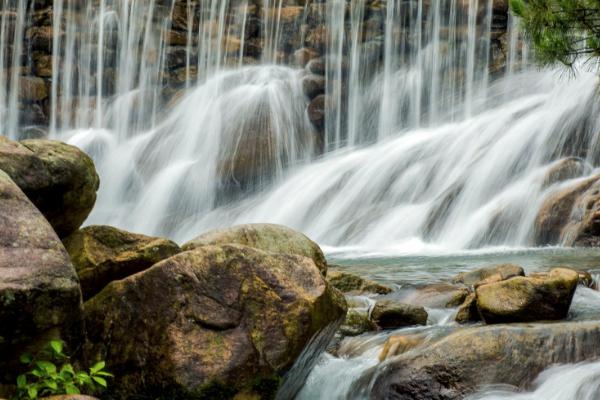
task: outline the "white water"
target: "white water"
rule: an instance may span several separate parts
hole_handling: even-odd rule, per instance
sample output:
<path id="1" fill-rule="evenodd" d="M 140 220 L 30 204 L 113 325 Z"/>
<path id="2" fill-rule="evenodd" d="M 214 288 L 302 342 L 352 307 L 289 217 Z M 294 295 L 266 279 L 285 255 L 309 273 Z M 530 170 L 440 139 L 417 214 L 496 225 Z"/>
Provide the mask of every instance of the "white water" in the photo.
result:
<path id="1" fill-rule="evenodd" d="M 522 393 L 518 393 L 508 390 L 490 390 L 483 393 L 469 397 L 468 400 L 585 400 L 595 400 L 600 398 L 600 363 L 581 363 L 581 364 L 557 366 L 544 371 L 536 380 L 533 384 L 534 390 L 530 392 Z"/>
<path id="2" fill-rule="evenodd" d="M 199 231 L 234 223 L 266 221 L 281 223 L 300 229 L 321 243 L 332 246 L 357 246 L 367 249 L 401 249 L 407 244 L 414 246 L 415 240 L 454 249 L 488 246 L 527 246 L 530 242 L 533 223 L 539 206 L 548 192 L 558 188 L 542 186 L 547 173 L 563 156 L 582 155 L 589 175 L 597 164 L 599 116 L 596 100 L 596 77 L 590 74 L 573 81 L 561 82 L 551 73 L 525 73 L 497 83 L 488 90 L 494 94 L 489 107 L 482 107 L 475 116 L 457 123 L 446 123 L 435 127 L 399 132 L 396 137 L 366 148 L 345 149 L 297 171 L 267 193 L 240 204 L 219 208 L 181 228 L 179 238 L 184 239 Z M 575 134 L 586 153 L 572 153 L 568 147 Z M 583 119 L 589 119 L 589 131 L 579 132 Z"/>

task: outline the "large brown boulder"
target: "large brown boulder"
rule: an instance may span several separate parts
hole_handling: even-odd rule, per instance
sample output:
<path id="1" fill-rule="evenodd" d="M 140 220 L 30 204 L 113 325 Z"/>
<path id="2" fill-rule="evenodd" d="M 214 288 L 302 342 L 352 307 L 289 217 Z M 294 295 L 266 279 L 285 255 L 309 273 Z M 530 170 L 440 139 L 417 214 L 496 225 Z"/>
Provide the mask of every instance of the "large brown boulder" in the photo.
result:
<path id="1" fill-rule="evenodd" d="M 62 244 L 50 225 L 24 194 L 4 172 L 0 171 L 0 350 L 0 382 L 14 382 L 14 374 L 19 372 L 18 358 L 23 352 L 36 350 L 52 337 L 60 337 L 69 343 L 71 348 L 76 348 L 82 336 L 82 322 L 81 295 L 76 274 L 68 255 Z"/>
<path id="2" fill-rule="evenodd" d="M 516 277 L 503 281 L 479 286 L 476 290 L 477 306 L 480 315 L 486 323 L 523 322 L 546 320 L 557 320 L 566 318 L 575 291 L 579 280 L 579 274 L 574 270 L 563 268 L 555 268 L 545 275 L 525 277 Z"/>
<path id="3" fill-rule="evenodd" d="M 270 399 L 278 387 L 281 379 L 303 352 L 299 375 L 304 377 L 346 312 L 346 304 L 342 294 L 328 284 L 312 259 L 298 255 L 275 254 L 240 245 L 206 246 L 177 255 L 161 262 L 147 270 L 111 284 L 85 304 L 85 313 L 90 345 L 89 354 L 105 359 L 115 375 L 113 396 L 123 399 L 135 396 L 158 398 L 231 398 L 235 395 L 254 393 Z M 290 379 L 290 385 L 302 384 L 303 379 Z M 323 341 L 320 333 L 327 334 Z M 310 343 L 321 345 L 306 347 Z"/>
<path id="4" fill-rule="evenodd" d="M 75 147 L 56 141 L 33 139 L 16 142 L 0 137 L 0 169 L 4 170 L 43 214 L 59 236 L 64 237 L 79 228 L 91 211 L 95 203 L 99 180 L 92 160 L 84 153 Z"/>
<path id="5" fill-rule="evenodd" d="M 211 231 L 201 235 L 193 240 L 184 244 L 181 248 L 185 251 L 199 248 L 208 245 L 238 244 L 255 248 L 272 253 L 293 254 L 304 256 L 312 259 L 324 276 L 327 271 L 327 262 L 321 249 L 317 244 L 301 233 L 285 226 L 273 224 L 245 224 L 221 230 Z"/>
<path id="6" fill-rule="evenodd" d="M 511 325 L 499 325 L 469 328 L 460 330 L 430 345 L 400 355 L 382 364 L 376 370 L 370 371 L 361 381 L 370 383 L 371 392 L 365 396 L 371 399 L 422 400 L 456 400 L 463 399 L 484 385 L 506 384 L 524 388 L 542 371 L 553 364 L 562 363 L 574 363 L 596 358 L 600 356 L 600 348 L 597 344 L 600 339 L 600 322 L 576 322 L 570 323 Z M 358 387 L 355 392 L 360 392 Z"/>
<path id="7" fill-rule="evenodd" d="M 132 233 L 108 226 L 89 226 L 75 232 L 63 240 L 65 246 L 77 271 L 80 281 L 84 299 L 88 299 L 96 294 L 112 281 L 122 279 L 151 267 L 156 263 L 177 254 L 181 251 L 177 244 L 167 239 L 153 237 Z"/>

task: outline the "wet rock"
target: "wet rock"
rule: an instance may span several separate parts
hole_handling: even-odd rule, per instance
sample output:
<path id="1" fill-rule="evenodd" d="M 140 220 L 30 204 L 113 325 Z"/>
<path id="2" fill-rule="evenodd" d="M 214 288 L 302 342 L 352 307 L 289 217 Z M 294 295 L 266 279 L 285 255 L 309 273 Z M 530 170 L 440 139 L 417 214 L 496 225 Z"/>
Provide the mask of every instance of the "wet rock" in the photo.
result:
<path id="1" fill-rule="evenodd" d="M 455 317 L 455 321 L 459 323 L 463 323 L 476 322 L 480 320 L 479 312 L 477 308 L 477 298 L 475 293 L 470 293 L 459 308 Z"/>
<path id="2" fill-rule="evenodd" d="M 376 323 L 379 328 L 386 329 L 392 329 L 416 325 L 426 325 L 428 316 L 426 310 L 422 307 L 415 306 L 397 301 L 398 300 L 378 300 L 371 311 L 371 320 Z"/>
<path id="3" fill-rule="evenodd" d="M 309 104 L 307 109 L 308 117 L 310 121 L 316 128 L 320 130 L 324 129 L 325 125 L 326 110 L 327 102 L 327 95 L 322 94 L 315 97 Z"/>
<path id="4" fill-rule="evenodd" d="M 557 320 L 566 318 L 579 278 L 577 272 L 566 268 L 554 268 L 546 276 L 516 277 L 500 282 L 482 285 L 476 289 L 477 305 L 480 315 L 486 323 L 523 322 L 546 320 Z"/>
<path id="5" fill-rule="evenodd" d="M 538 246 L 549 245 L 561 243 L 564 228 L 569 223 L 574 205 L 581 195 L 591 189 L 591 193 L 592 197 L 597 190 L 600 194 L 600 188 L 590 189 L 593 186 L 599 186 L 600 176 L 596 176 L 580 181 L 552 193 L 545 199 L 536 217 L 534 225 L 534 244 Z M 580 216 L 578 218 L 580 222 L 584 218 Z M 573 225 L 572 229 L 576 229 Z"/>
<path id="6" fill-rule="evenodd" d="M 596 247 L 600 246 L 600 180 L 597 181 L 581 194 L 575 201 L 571 210 L 567 223 L 562 230 L 559 242 L 562 245 L 576 247 Z"/>
<path id="7" fill-rule="evenodd" d="M 95 170 L 93 162 L 85 153 L 75 147 L 56 141 L 33 139 L 18 142 L 14 142 L 2 137 L 0 141 L 0 169 L 5 171 L 45 216 L 60 237 L 65 237 L 80 227 L 91 211 L 96 199 L 96 194 L 99 184 L 99 178 Z"/>
<path id="8" fill-rule="evenodd" d="M 462 273 L 456 276 L 452 280 L 453 283 L 459 283 L 471 286 L 476 286 L 487 283 L 499 282 L 513 277 L 525 275 L 523 268 L 512 264 L 504 264 L 500 265 L 481 268 L 475 270 Z"/>
<path id="9" fill-rule="evenodd" d="M 579 322 L 567 323 L 524 325 L 500 325 L 468 328 L 460 330 L 432 344 L 398 356 L 371 372 L 373 379 L 369 399 L 384 399 L 413 400 L 417 399 L 456 400 L 462 399 L 482 386 L 496 384 L 508 384 L 522 389 L 533 380 L 541 371 L 554 364 L 575 363 L 600 356 L 600 347 L 596 346 L 600 338 L 600 322 Z"/>
<path id="10" fill-rule="evenodd" d="M 310 61 L 319 57 L 321 55 L 317 51 L 307 48 L 302 48 L 296 51 L 295 50 L 293 57 L 295 65 L 304 68 Z"/>
<path id="11" fill-rule="evenodd" d="M 465 299 L 469 294 L 469 290 L 466 288 L 444 283 L 439 283 L 421 287 L 402 300 L 408 303 L 433 308 L 446 308 L 457 307 L 463 303 Z"/>
<path id="12" fill-rule="evenodd" d="M 543 186 L 547 187 L 553 184 L 566 180 L 575 178 L 585 173 L 589 168 L 582 159 L 575 157 L 568 157 L 558 161 L 549 169 L 544 178 Z"/>
<path id="13" fill-rule="evenodd" d="M 399 355 L 404 353 L 420 345 L 424 342 L 424 336 L 420 334 L 409 334 L 405 335 L 395 335 L 391 336 L 387 339 L 379 356 L 379 360 L 383 361 L 391 357 Z"/>
<path id="14" fill-rule="evenodd" d="M 304 94 L 311 100 L 317 96 L 325 93 L 325 87 L 326 81 L 324 76 L 312 74 L 307 76 L 302 79 L 302 85 Z"/>
<path id="15" fill-rule="evenodd" d="M 356 275 L 339 271 L 329 271 L 327 278 L 330 283 L 337 289 L 344 293 L 367 294 L 371 293 L 374 294 L 386 294 L 391 293 L 392 289 Z"/>
<path id="16" fill-rule="evenodd" d="M 209 245 L 238 244 L 255 248 L 272 253 L 292 254 L 299 255 L 311 258 L 324 276 L 327 270 L 327 262 L 323 253 L 318 245 L 300 232 L 281 225 L 271 224 L 247 224 L 235 226 L 227 229 L 213 231 L 203 234 L 182 246 L 183 251 L 192 250 Z"/>
<path id="17" fill-rule="evenodd" d="M 311 258 L 292 254 L 275 254 L 240 245 L 206 246 L 171 257 L 140 273 L 110 284 L 99 294 L 85 304 L 85 315 L 90 345 L 87 353 L 107 360 L 115 377 L 112 395 L 119 399 L 143 396 L 178 398 L 230 398 L 241 392 L 272 398 L 281 378 L 303 352 L 303 369 L 307 372 L 335 331 L 326 328 L 336 328 L 346 311 L 346 304 L 342 294 L 328 284 Z M 321 332 L 328 334 L 323 340 L 314 338 Z M 311 340 L 324 346 L 306 346 Z"/>
<path id="18" fill-rule="evenodd" d="M 46 83 L 42 78 L 30 76 L 20 76 L 18 84 L 19 98 L 20 101 L 29 102 L 35 101 L 37 102 L 47 99 L 49 94 L 48 89 Z"/>
<path id="19" fill-rule="evenodd" d="M 112 281 L 122 279 L 151 267 L 156 263 L 177 254 L 181 251 L 178 245 L 170 240 L 131 233 L 108 226 L 88 226 L 73 233 L 63 240 L 65 246 L 77 271 L 80 281 L 84 300 L 90 298 L 99 292 Z"/>
<path id="20" fill-rule="evenodd" d="M 374 331 L 378 328 L 369 318 L 367 310 L 361 311 L 363 310 L 349 309 L 346 315 L 346 319 L 339 328 L 339 332 L 344 336 L 357 336 L 367 332 Z"/>
<path id="21" fill-rule="evenodd" d="M 14 382 L 15 376 L 22 367 L 17 358 L 24 352 L 40 350 L 49 338 L 61 337 L 76 349 L 83 334 L 81 302 L 81 294 L 76 274 L 66 251 L 56 234 L 43 216 L 10 178 L 6 173 L 0 171 L 0 305 L 0 382 Z"/>

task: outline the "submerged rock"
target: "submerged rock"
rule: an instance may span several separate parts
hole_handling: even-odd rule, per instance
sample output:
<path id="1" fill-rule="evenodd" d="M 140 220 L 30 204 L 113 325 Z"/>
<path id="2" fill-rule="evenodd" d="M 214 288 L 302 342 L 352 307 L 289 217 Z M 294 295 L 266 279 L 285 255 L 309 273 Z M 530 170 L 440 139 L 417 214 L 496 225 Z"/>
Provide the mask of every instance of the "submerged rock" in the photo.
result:
<path id="1" fill-rule="evenodd" d="M 428 316 L 427 312 L 424 308 L 408 304 L 395 300 L 378 300 L 371 311 L 371 318 L 381 329 L 393 329 L 407 326 L 420 325 L 426 325 Z"/>
<path id="2" fill-rule="evenodd" d="M 0 218 L 2 222 L 0 230 L 0 382 L 14 382 L 14 374 L 18 373 L 20 368 L 18 357 L 24 352 L 37 350 L 45 345 L 49 338 L 60 337 L 76 349 L 83 334 L 81 300 L 81 294 L 76 274 L 66 251 L 53 229 L 25 195 L 5 173 L 0 170 Z"/>
<path id="3" fill-rule="evenodd" d="M 183 251 L 196 249 L 208 245 L 238 244 L 258 249 L 272 253 L 293 254 L 304 256 L 312 259 L 323 275 L 327 273 L 327 262 L 321 249 L 317 244 L 301 233 L 285 226 L 273 224 L 248 224 L 235 226 L 227 229 L 213 231 L 203 234 L 182 246 Z"/>
<path id="4" fill-rule="evenodd" d="M 383 361 L 391 357 L 399 355 L 404 353 L 420 345 L 425 342 L 425 337 L 421 334 L 408 334 L 404 335 L 394 335 L 389 337 L 386 341 L 379 356 L 379 360 Z"/>
<path id="5" fill-rule="evenodd" d="M 460 306 L 469 294 L 469 290 L 464 287 L 460 287 L 444 283 L 439 283 L 421 287 L 402 300 L 408 303 L 421 306 L 433 308 L 448 308 Z"/>
<path id="6" fill-rule="evenodd" d="M 122 279 L 148 268 L 160 261 L 175 255 L 181 251 L 178 245 L 170 240 L 131 233 L 108 226 L 89 226 L 75 232 L 63 240 L 65 246 L 74 264 L 78 274 L 84 299 L 88 299 L 99 292 L 112 281 Z"/>
<path id="7" fill-rule="evenodd" d="M 37 208 L 41 211 L 60 237 L 65 237 L 80 227 L 91 211 L 95 203 L 99 180 L 92 160 L 84 153 L 75 147 L 61 142 L 39 139 L 33 139 L 15 142 L 3 137 L 0 140 L 0 169 L 4 170 L 29 198 Z"/>
<path id="8" fill-rule="evenodd" d="M 106 360 L 115 376 L 113 388 L 116 398 L 130 398 L 134 396 L 150 396 L 154 398 L 230 398 L 239 393 L 254 393 L 265 398 L 272 398 L 282 378 L 304 350 L 301 368 L 307 373 L 323 348 L 304 348 L 310 343 L 324 343 L 316 338 L 322 332 L 331 332 L 325 341 L 329 341 L 334 331 L 325 327 L 336 328 L 346 311 L 346 303 L 342 294 L 329 285 L 311 258 L 290 254 L 275 254 L 240 245 L 204 245 L 169 258 L 142 272 L 111 284 L 85 304 L 85 313 L 90 345 L 89 354 Z"/>
<path id="9" fill-rule="evenodd" d="M 576 157 L 569 157 L 560 160 L 553 164 L 553 165 L 547 172 L 544 178 L 543 187 L 549 186 L 553 184 L 580 176 L 592 168 L 588 165 L 587 165 L 583 159 Z"/>
<path id="10" fill-rule="evenodd" d="M 488 283 L 499 282 L 513 277 L 525 275 L 523 268 L 512 264 L 504 264 L 500 265 L 481 268 L 475 270 L 462 273 L 453 278 L 453 283 L 461 283 L 470 286 L 476 286 Z"/>
<path id="11" fill-rule="evenodd" d="M 376 294 L 387 294 L 393 291 L 392 289 L 386 286 L 381 285 L 375 282 L 356 275 L 340 271 L 329 271 L 327 277 L 328 281 L 337 289 L 344 293 L 369 294 L 369 293 Z"/>
<path id="12" fill-rule="evenodd" d="M 503 281 L 479 286 L 476 290 L 478 312 L 486 323 L 523 322 L 546 320 L 557 320 L 566 318 L 579 278 L 578 272 L 565 268 L 554 268 L 546 276 L 516 277 Z"/>
<path id="13" fill-rule="evenodd" d="M 460 330 L 436 342 L 393 358 L 374 371 L 369 371 L 372 375 L 370 399 L 423 400 L 457 400 L 462 399 L 482 386 L 494 384 L 508 384 L 522 389 L 542 371 L 555 363 L 575 363 L 600 356 L 600 347 L 596 346 L 600 338 L 600 323 L 595 322 L 566 323 L 523 325 L 499 325 L 469 328 Z M 362 379 L 370 379 L 368 375 Z"/>

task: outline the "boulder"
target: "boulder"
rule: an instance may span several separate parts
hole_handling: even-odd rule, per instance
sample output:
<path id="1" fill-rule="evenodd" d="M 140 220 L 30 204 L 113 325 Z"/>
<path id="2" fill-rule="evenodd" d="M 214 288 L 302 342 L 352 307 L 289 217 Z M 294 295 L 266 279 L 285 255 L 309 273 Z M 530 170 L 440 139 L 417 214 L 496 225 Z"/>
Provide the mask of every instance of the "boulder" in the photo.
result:
<path id="1" fill-rule="evenodd" d="M 445 283 L 439 283 L 420 287 L 410 294 L 402 301 L 415 305 L 432 308 L 446 308 L 457 307 L 461 305 L 469 294 L 469 290 L 465 287 L 461 287 Z"/>
<path id="2" fill-rule="evenodd" d="M 398 300 L 378 300 L 375 304 L 371 312 L 371 320 L 376 323 L 379 328 L 386 329 L 392 329 L 416 325 L 426 325 L 428 316 L 426 310 L 422 307 L 415 306 L 397 301 Z"/>
<path id="3" fill-rule="evenodd" d="M 364 294 L 387 294 L 392 292 L 392 289 L 386 286 L 381 285 L 375 282 L 350 273 L 338 271 L 329 271 L 327 277 L 327 278 L 331 285 L 343 293 Z"/>
<path id="4" fill-rule="evenodd" d="M 99 184 L 99 178 L 95 170 L 93 162 L 87 155 L 75 147 L 60 142 L 40 139 L 32 139 L 16 142 L 0 137 L 0 169 L 4 170 L 29 198 L 37 208 L 41 211 L 60 237 L 65 237 L 80 227 L 91 211 L 96 199 L 96 194 Z"/>
<path id="5" fill-rule="evenodd" d="M 479 286 L 476 290 L 478 312 L 486 323 L 523 322 L 546 320 L 557 320 L 566 318 L 579 278 L 578 272 L 564 268 L 554 268 L 546 276 L 516 277 L 503 281 Z"/>
<path id="6" fill-rule="evenodd" d="M 513 277 L 525 275 L 523 268 L 512 264 L 504 264 L 501 265 L 486 267 L 462 273 L 456 276 L 451 280 L 455 283 L 460 283 L 469 286 L 476 286 L 487 283 L 499 282 Z"/>
<path id="7" fill-rule="evenodd" d="M 580 180 L 566 187 L 561 186 L 559 189 L 552 192 L 546 197 L 539 210 L 534 223 L 533 241 L 535 246 L 540 246 L 558 244 L 562 241 L 563 230 L 570 220 L 575 203 L 584 193 L 591 189 L 590 195 L 597 191 L 600 193 L 600 174 L 583 180 Z M 583 217 L 576 217 L 581 221 Z M 590 208 L 593 208 L 593 203 Z"/>
<path id="8" fill-rule="evenodd" d="M 174 256 L 155 265 L 151 268 L 122 280 L 113 282 L 85 304 L 85 318 L 89 338 L 88 357 L 105 359 L 115 377 L 112 395 L 117 399 L 148 396 L 154 398 L 231 398 L 237 394 L 257 395 L 272 399 L 282 377 L 302 353 L 301 378 L 292 380 L 297 391 L 326 343 L 330 340 L 346 311 L 344 296 L 328 284 L 311 258 L 293 254 L 274 254 L 246 246 L 225 244 L 220 246 L 206 245 Z"/>
<path id="9" fill-rule="evenodd" d="M 0 171 L 0 338 L 0 382 L 14 382 L 14 374 L 20 372 L 18 358 L 23 352 L 36 350 L 44 346 L 49 338 L 61 337 L 73 348 L 77 348 L 83 333 L 81 301 L 81 294 L 76 274 L 66 251 L 56 234 L 43 216 L 4 171 Z"/>
<path id="10" fill-rule="evenodd" d="M 89 226 L 75 232 L 63 240 L 65 246 L 77 271 L 80 281 L 84 300 L 90 298 L 96 294 L 112 281 L 122 279 L 151 267 L 156 263 L 177 254 L 181 251 L 178 245 L 170 240 L 131 233 L 108 226 Z"/>
<path id="11" fill-rule="evenodd" d="M 327 271 L 327 262 L 321 249 L 317 244 L 301 233 L 285 226 L 273 224 L 247 224 L 235 226 L 227 229 L 213 231 L 203 234 L 189 242 L 185 243 L 181 248 L 185 251 L 196 249 L 208 245 L 237 244 L 255 248 L 272 253 L 295 254 L 311 258 L 324 276 Z"/>
<path id="12" fill-rule="evenodd" d="M 365 310 L 349 309 L 346 315 L 346 319 L 339 328 L 339 332 L 344 336 L 357 336 L 367 332 L 374 331 L 378 328 L 369 318 L 368 312 Z"/>
<path id="13" fill-rule="evenodd" d="M 456 400 L 463 399 L 484 385 L 505 384 L 524 389 L 541 371 L 554 364 L 563 363 L 575 363 L 600 356 L 600 347 L 596 345 L 600 339 L 600 322 L 588 322 L 523 325 L 498 325 L 461 329 L 432 344 L 400 355 L 372 370 L 361 381 L 367 381 L 372 389 L 366 396 L 371 399 L 422 400 Z M 354 392 L 359 393 L 361 388 L 355 388 Z"/>

